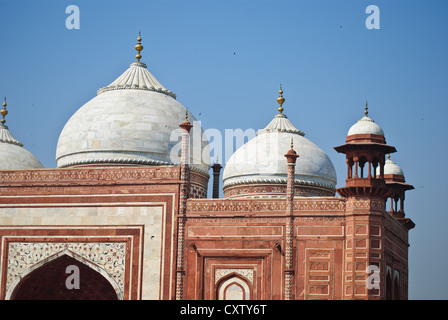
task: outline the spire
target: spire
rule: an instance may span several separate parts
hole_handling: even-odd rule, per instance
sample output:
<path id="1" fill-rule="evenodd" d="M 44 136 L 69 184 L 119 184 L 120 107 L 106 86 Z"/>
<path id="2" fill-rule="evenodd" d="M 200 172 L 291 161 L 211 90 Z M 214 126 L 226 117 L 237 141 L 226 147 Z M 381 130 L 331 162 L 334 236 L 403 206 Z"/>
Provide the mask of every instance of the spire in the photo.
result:
<path id="1" fill-rule="evenodd" d="M 291 149 L 284 155 L 287 159 L 287 163 L 290 164 L 295 164 L 296 162 L 296 160 L 299 156 L 294 149 L 293 142 L 293 137 L 291 137 Z"/>
<path id="2" fill-rule="evenodd" d="M 189 122 L 188 117 L 188 109 L 186 109 L 185 118 L 185 120 L 178 126 L 185 130 L 189 133 L 191 129 L 194 126 Z"/>
<path id="3" fill-rule="evenodd" d="M 140 53 L 143 49 L 143 45 L 142 47 L 141 42 L 142 40 L 141 35 L 139 30 L 139 35 L 137 40 L 138 42 L 138 43 L 135 47 L 135 48 L 138 53 L 136 56 L 138 62 L 140 62 L 140 60 L 142 57 Z"/>
<path id="4" fill-rule="evenodd" d="M 295 128 L 293 124 L 288 120 L 286 115 L 282 113 L 284 109 L 283 109 L 282 105 L 285 101 L 283 95 L 282 85 L 280 84 L 279 96 L 276 100 L 280 106 L 278 109 L 279 113 L 275 115 L 274 119 L 263 129 L 260 130 L 256 133 L 259 134 L 273 132 L 279 132 L 296 133 L 304 137 L 305 133 Z"/>
<path id="5" fill-rule="evenodd" d="M 283 104 L 285 100 L 282 95 L 283 93 L 282 89 L 282 85 L 280 83 L 279 98 L 278 96 L 277 101 L 280 106 L 278 109 L 279 113 L 282 114 L 283 108 L 282 109 L 282 104 Z"/>
<path id="6" fill-rule="evenodd" d="M 99 89 L 96 94 L 100 94 L 107 91 L 118 90 L 136 89 L 141 90 L 152 91 L 168 95 L 176 99 L 176 94 L 173 92 L 165 88 L 148 70 L 146 64 L 140 61 L 142 57 L 140 53 L 143 49 L 141 43 L 142 39 L 139 31 L 138 44 L 134 46 L 138 54 L 136 55 L 137 61 L 131 63 L 129 68 L 114 81 L 107 86 Z"/>
<path id="7" fill-rule="evenodd" d="M 1 125 L 4 126 L 5 122 L 6 122 L 5 117 L 8 113 L 8 111 L 6 109 L 7 104 L 6 102 L 6 98 L 5 96 L 3 104 L 3 108 L 0 112 L 2 116 L 3 117 L 1 121 Z"/>
<path id="8" fill-rule="evenodd" d="M 14 138 L 14 137 L 9 130 L 9 128 L 5 125 L 6 119 L 5 121 L 5 116 L 9 113 L 6 109 L 7 104 L 6 101 L 6 96 L 4 99 L 3 105 L 3 109 L 1 109 L 0 114 L 1 114 L 3 118 L 0 122 L 0 143 L 8 143 L 17 145 L 23 148 L 23 144 Z"/>
<path id="9" fill-rule="evenodd" d="M 367 99 L 365 105 L 365 109 L 364 113 L 367 118 L 368 115 L 368 106 Z"/>

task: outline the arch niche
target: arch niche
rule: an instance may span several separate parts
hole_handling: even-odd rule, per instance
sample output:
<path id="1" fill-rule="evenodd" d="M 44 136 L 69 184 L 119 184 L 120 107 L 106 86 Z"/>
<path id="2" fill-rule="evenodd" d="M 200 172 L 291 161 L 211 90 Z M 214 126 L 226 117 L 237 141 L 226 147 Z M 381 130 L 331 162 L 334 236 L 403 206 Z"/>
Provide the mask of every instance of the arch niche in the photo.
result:
<path id="1" fill-rule="evenodd" d="M 248 300 L 252 299 L 251 294 L 252 286 L 249 280 L 236 273 L 232 273 L 225 277 L 219 281 L 216 287 L 216 300 Z"/>
<path id="2" fill-rule="evenodd" d="M 47 261 L 24 276 L 15 287 L 10 297 L 11 300 L 118 300 L 118 296 L 116 290 L 108 279 L 88 265 L 66 254 L 63 254 L 49 261 Z M 79 268 L 79 289 L 73 288 L 68 289 L 66 283 L 67 278 L 71 276 L 72 272 L 65 273 L 68 266 L 75 266 Z"/>

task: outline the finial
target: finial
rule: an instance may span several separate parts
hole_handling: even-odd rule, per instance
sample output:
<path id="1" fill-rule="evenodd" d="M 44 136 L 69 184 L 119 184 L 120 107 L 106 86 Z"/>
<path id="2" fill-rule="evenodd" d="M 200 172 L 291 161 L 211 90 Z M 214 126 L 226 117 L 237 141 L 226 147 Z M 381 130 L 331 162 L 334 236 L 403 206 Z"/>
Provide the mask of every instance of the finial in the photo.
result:
<path id="1" fill-rule="evenodd" d="M 280 95 L 277 99 L 278 104 L 279 102 L 280 108 L 279 106 L 278 111 L 279 111 L 281 115 L 283 110 L 282 105 L 283 104 L 285 100 L 282 95 L 283 93 L 282 89 L 282 85 L 280 83 L 280 87 L 279 94 Z"/>
<path id="2" fill-rule="evenodd" d="M 138 54 L 136 55 L 137 61 L 141 62 L 140 61 L 140 60 L 142 57 L 140 54 L 140 53 L 143 49 L 143 45 L 142 47 L 141 42 L 142 40 L 141 35 L 139 30 L 139 35 L 137 40 L 138 42 L 138 43 L 135 47 L 136 51 L 137 49 Z"/>
<path id="3" fill-rule="evenodd" d="M 284 155 L 287 159 L 287 163 L 290 164 L 295 164 L 296 162 L 296 160 L 299 156 L 293 148 L 293 137 L 291 137 L 291 149 Z"/>
<path id="4" fill-rule="evenodd" d="M 367 100 L 365 104 L 365 109 L 364 113 L 367 118 L 368 112 L 368 105 Z"/>
<path id="5" fill-rule="evenodd" d="M 185 115 L 185 119 L 179 126 L 183 129 L 188 130 L 186 131 L 190 132 L 190 129 L 194 126 L 189 122 L 188 117 L 188 109 L 186 109 Z"/>
<path id="6" fill-rule="evenodd" d="M 388 160 L 390 160 L 390 154 L 387 155 Z"/>
<path id="7" fill-rule="evenodd" d="M 6 102 L 6 98 L 5 96 L 3 104 L 3 108 L 0 112 L 2 116 L 3 117 L 1 121 L 0 120 L 2 127 L 6 121 L 5 118 L 5 117 L 8 113 L 8 111 L 6 109 L 7 104 Z"/>

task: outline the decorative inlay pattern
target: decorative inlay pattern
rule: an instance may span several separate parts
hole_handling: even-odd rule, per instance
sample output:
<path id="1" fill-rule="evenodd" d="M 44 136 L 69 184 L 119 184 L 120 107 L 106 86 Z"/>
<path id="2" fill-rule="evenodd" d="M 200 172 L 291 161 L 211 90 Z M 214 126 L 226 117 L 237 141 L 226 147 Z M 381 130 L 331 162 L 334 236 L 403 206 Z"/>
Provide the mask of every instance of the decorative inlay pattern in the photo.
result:
<path id="1" fill-rule="evenodd" d="M 257 212 L 262 211 L 272 211 L 285 212 L 286 208 L 285 200 L 283 199 L 262 200 L 258 199 L 248 200 L 231 199 L 209 200 L 204 199 L 197 201 L 190 199 L 187 203 L 187 213 L 204 212 L 249 212 L 253 211 Z M 324 199 L 294 200 L 293 207 L 294 211 L 340 211 L 345 210 L 345 199 L 338 200 L 325 198 Z"/>
<path id="2" fill-rule="evenodd" d="M 236 273 L 244 277 L 250 281 L 252 285 L 253 283 L 253 269 L 237 269 L 234 268 L 230 269 L 215 269 L 215 284 L 222 278 L 227 275 L 232 273 Z"/>
<path id="3" fill-rule="evenodd" d="M 87 168 L 65 169 L 22 170 L 12 171 L 4 171 L 0 172 L 0 183 L 4 185 L 29 183 L 41 183 L 57 182 L 59 185 L 64 184 L 73 184 L 73 182 L 83 182 L 87 183 L 100 181 L 104 182 L 115 181 L 121 181 L 119 182 L 154 179 L 179 179 L 180 176 L 179 167 L 175 166 L 157 166 L 159 167 L 129 168 Z"/>
<path id="4" fill-rule="evenodd" d="M 264 195 L 275 195 L 284 196 L 286 193 L 286 183 L 283 185 L 279 185 L 275 184 L 269 185 L 258 185 L 242 184 L 231 186 L 224 187 L 224 193 L 225 197 L 230 198 L 239 196 L 250 197 L 250 196 L 267 197 Z M 319 196 L 323 197 L 334 196 L 335 192 L 334 188 L 330 188 L 326 189 L 322 187 L 304 186 L 295 184 L 295 195 L 298 196 L 302 195 L 307 196 Z"/>
<path id="5" fill-rule="evenodd" d="M 64 251 L 75 254 L 96 265 L 104 270 L 111 278 L 115 280 L 122 293 L 124 289 L 125 272 L 126 242 L 94 243 L 84 243 L 76 242 L 72 243 L 38 242 L 33 243 L 27 242 L 10 242 L 9 245 L 6 289 L 25 271 L 31 268 L 40 262 Z"/>
<path id="6" fill-rule="evenodd" d="M 252 178 L 250 179 L 239 180 L 237 181 L 231 182 L 227 182 L 224 184 L 224 188 L 226 188 L 232 186 L 244 184 L 250 185 L 251 184 L 285 184 L 286 186 L 287 180 L 286 178 Z M 320 187 L 327 188 L 332 190 L 335 191 L 335 185 L 331 184 L 327 184 L 305 180 L 295 179 L 294 181 L 295 185 L 304 185 Z"/>
<path id="7" fill-rule="evenodd" d="M 385 201 L 383 200 L 371 199 L 355 199 L 357 200 L 348 199 L 346 203 L 347 209 L 369 209 L 379 211 L 385 211 Z"/>

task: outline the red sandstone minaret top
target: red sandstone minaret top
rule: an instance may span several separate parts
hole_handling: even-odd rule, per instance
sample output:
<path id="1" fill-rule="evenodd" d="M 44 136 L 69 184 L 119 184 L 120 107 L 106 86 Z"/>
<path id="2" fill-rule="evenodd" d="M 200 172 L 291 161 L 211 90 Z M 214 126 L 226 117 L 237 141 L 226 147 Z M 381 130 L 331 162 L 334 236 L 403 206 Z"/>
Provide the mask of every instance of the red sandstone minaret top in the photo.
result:
<path id="1" fill-rule="evenodd" d="M 293 148 L 293 138 L 291 138 L 291 148 L 285 155 L 285 156 L 287 159 L 287 163 L 290 164 L 295 164 L 296 162 L 296 160 L 299 156 Z"/>

